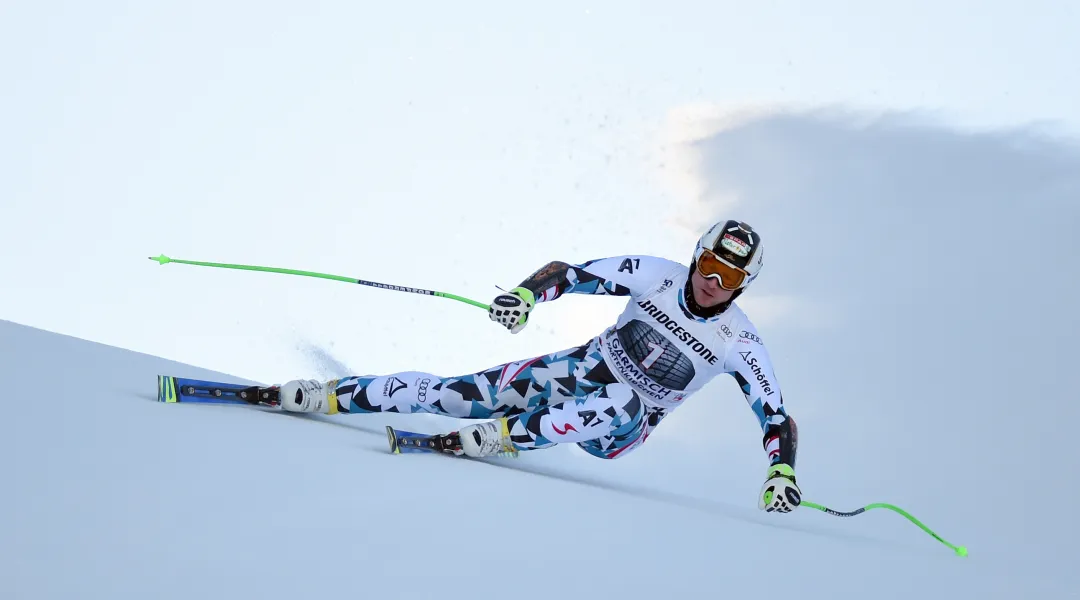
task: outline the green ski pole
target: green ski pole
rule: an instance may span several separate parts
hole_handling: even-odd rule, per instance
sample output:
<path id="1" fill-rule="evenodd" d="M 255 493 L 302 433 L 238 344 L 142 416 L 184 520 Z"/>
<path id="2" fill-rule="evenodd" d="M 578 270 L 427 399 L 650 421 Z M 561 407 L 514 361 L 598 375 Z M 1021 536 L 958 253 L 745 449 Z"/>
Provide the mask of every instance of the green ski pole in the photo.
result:
<path id="1" fill-rule="evenodd" d="M 818 510 L 834 516 L 843 517 L 850 517 L 858 515 L 866 511 L 877 508 L 884 508 L 895 512 L 901 515 L 943 544 L 947 546 L 953 550 L 957 556 L 967 556 L 967 549 L 963 546 L 956 546 L 945 540 L 913 516 L 904 510 L 891 504 L 881 503 L 873 503 L 866 506 L 850 512 L 837 511 L 815 503 L 803 500 L 800 505 Z"/>
<path id="2" fill-rule="evenodd" d="M 452 299 L 479 307 L 488 310 L 489 304 L 452 294 L 442 292 L 370 281 L 343 276 L 300 270 L 260 266 L 207 262 L 178 259 L 174 259 L 163 255 L 148 258 L 157 262 L 162 265 L 173 263 L 220 268 L 267 272 L 320 278 L 357 284 L 395 291 L 406 292 Z"/>

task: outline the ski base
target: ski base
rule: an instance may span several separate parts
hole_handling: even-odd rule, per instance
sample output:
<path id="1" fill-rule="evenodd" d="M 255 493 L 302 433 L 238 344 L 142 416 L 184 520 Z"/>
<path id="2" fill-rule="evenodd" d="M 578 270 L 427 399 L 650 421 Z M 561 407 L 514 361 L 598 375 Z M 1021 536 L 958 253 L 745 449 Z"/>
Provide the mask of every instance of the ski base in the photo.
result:
<path id="1" fill-rule="evenodd" d="M 163 375 L 158 375 L 158 401 L 168 403 L 202 403 L 213 404 L 256 405 L 276 407 L 280 404 L 277 386 L 265 387 L 226 383 Z"/>

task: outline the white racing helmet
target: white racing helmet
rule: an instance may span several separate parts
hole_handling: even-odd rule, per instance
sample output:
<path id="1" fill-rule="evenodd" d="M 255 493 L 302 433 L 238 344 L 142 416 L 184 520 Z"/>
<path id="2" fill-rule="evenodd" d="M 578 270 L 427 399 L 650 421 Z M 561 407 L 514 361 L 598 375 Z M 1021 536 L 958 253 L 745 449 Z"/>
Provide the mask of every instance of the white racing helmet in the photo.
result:
<path id="1" fill-rule="evenodd" d="M 760 235 L 744 222 L 729 219 L 715 224 L 700 237 L 695 248 L 692 267 L 698 271 L 703 277 L 715 279 L 723 289 L 737 291 L 745 290 L 759 273 L 763 263 L 763 247 Z"/>

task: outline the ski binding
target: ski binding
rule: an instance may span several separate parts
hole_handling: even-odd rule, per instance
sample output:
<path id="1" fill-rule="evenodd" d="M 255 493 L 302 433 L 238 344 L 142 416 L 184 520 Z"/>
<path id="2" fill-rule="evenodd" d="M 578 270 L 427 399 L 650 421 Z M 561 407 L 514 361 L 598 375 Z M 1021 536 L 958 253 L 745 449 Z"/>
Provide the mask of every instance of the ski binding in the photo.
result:
<path id="1" fill-rule="evenodd" d="M 456 455 L 460 455 L 461 449 L 460 439 L 457 433 L 443 434 L 426 434 L 397 430 L 390 426 L 386 426 L 386 430 L 391 452 L 395 454 L 414 452 L 442 453 Z"/>

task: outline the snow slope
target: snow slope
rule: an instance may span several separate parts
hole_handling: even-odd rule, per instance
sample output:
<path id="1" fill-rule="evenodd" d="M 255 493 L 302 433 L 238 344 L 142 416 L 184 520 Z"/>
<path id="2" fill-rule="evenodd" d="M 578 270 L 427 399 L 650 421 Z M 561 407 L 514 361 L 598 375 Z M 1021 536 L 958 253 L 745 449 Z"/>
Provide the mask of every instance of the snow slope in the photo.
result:
<path id="1" fill-rule="evenodd" d="M 436 417 L 394 415 L 305 418 L 246 408 L 156 403 L 156 374 L 244 379 L 0 320 L 1 441 L 3 448 L 0 554 L 0 598 L 431 598 L 435 597 L 508 598 L 751 598 L 765 594 L 788 598 L 1018 598 L 1053 592 L 1076 598 L 1078 586 L 1067 556 L 1032 557 L 1010 552 L 1011 540 L 994 540 L 995 522 L 965 518 L 974 499 L 928 489 L 919 497 L 940 497 L 940 506 L 905 506 L 950 541 L 969 546 L 970 556 L 962 559 L 892 513 L 877 511 L 842 520 L 807 509 L 788 515 L 764 515 L 752 504 L 757 484 L 707 489 L 665 483 L 683 466 L 673 454 L 668 468 L 649 460 L 650 446 L 640 449 L 640 462 L 599 462 L 569 448 L 535 453 L 494 465 L 435 456 L 388 454 L 382 428 L 387 423 L 435 430 L 449 423 Z M 884 498 L 820 499 L 807 492 L 807 498 L 846 509 Z M 701 480 L 716 482 L 715 475 L 701 471 Z M 1021 517 L 997 514 L 999 523 Z"/>

